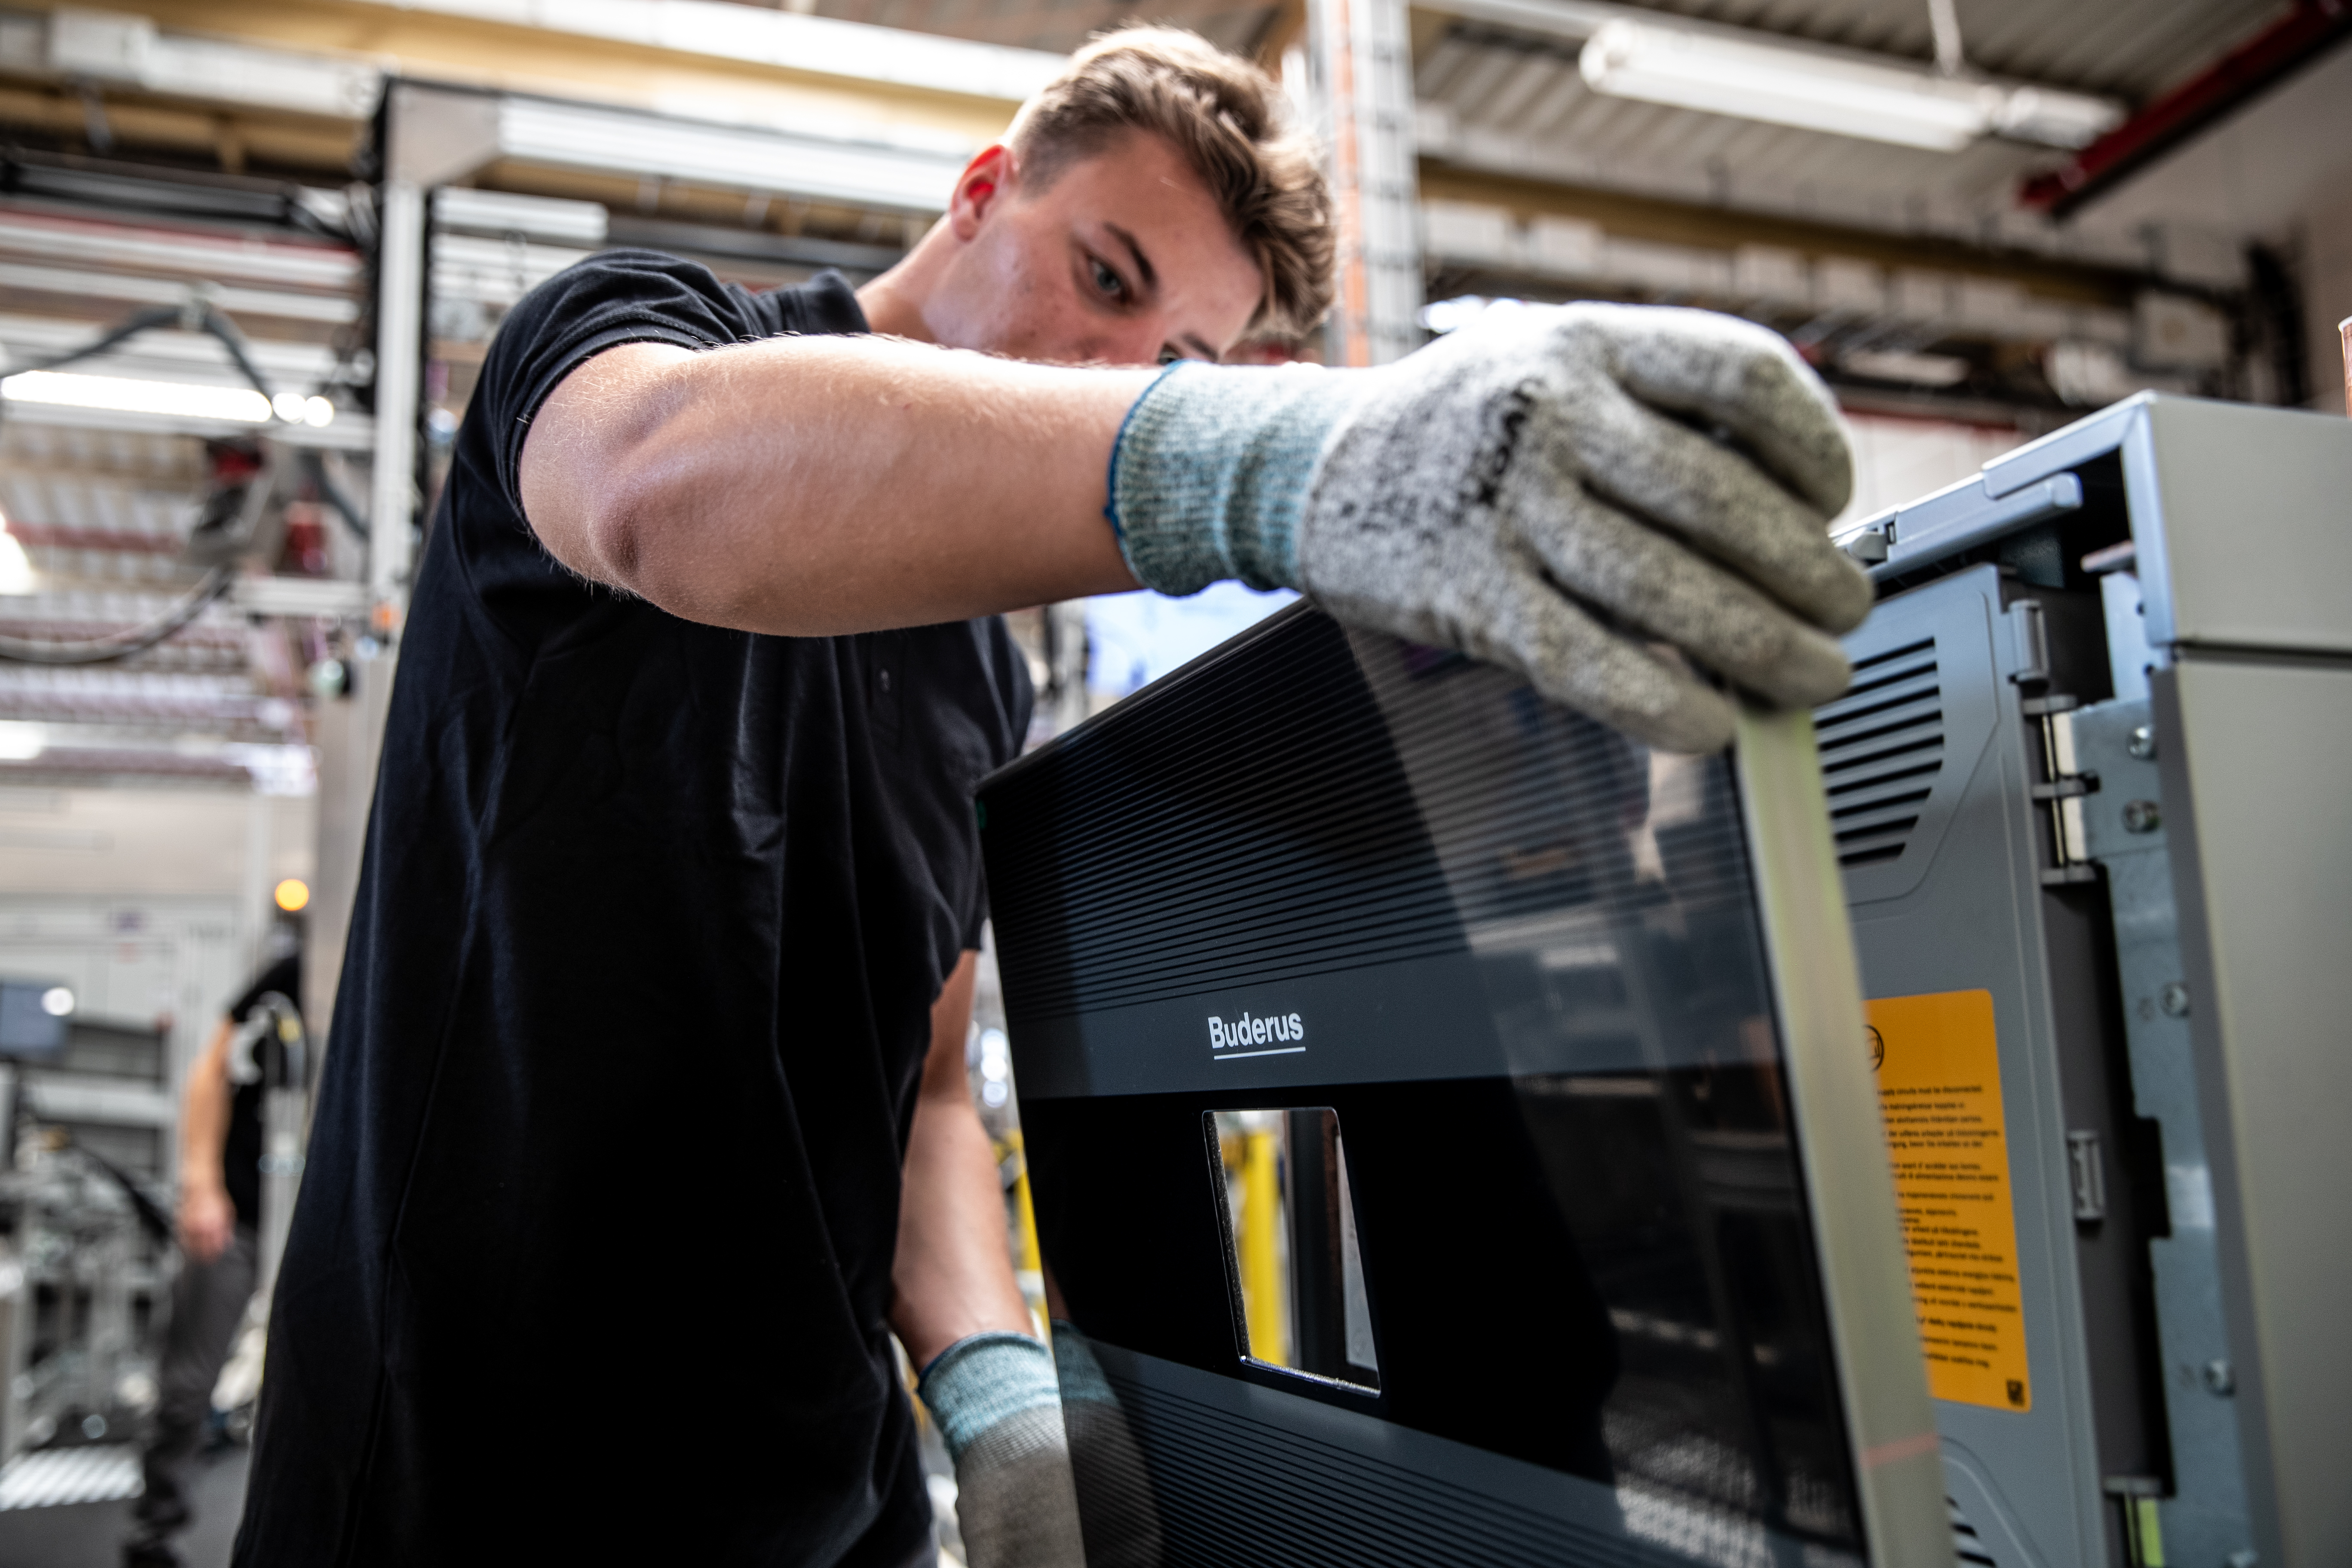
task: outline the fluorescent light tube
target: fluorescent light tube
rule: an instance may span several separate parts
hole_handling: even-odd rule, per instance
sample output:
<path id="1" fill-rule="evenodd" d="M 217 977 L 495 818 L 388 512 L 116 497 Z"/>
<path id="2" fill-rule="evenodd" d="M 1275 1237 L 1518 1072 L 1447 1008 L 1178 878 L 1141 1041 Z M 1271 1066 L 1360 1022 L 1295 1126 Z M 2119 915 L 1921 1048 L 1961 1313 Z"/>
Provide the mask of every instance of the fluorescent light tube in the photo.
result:
<path id="1" fill-rule="evenodd" d="M 1873 379 L 1945 388 L 1964 381 L 1970 368 L 1967 360 L 1955 356 L 1905 352 L 1857 351 L 1842 355 L 1840 364 L 1850 373 Z"/>
<path id="2" fill-rule="evenodd" d="M 29 595 L 36 591 L 36 577 L 28 557 L 20 542 L 5 530 L 5 520 L 0 520 L 0 595 L 13 596 Z"/>
<path id="3" fill-rule="evenodd" d="M 26 371 L 0 380 L 0 395 L 9 400 L 123 412 L 265 424 L 273 417 L 270 401 L 253 389 L 43 371 Z"/>
<path id="4" fill-rule="evenodd" d="M 2102 99 L 2031 88 L 2017 88 L 2005 92 L 1993 129 L 2005 135 L 2069 150 L 2083 149 L 2123 121 L 2121 107 Z"/>
<path id="5" fill-rule="evenodd" d="M 1596 92 L 1768 122 L 1943 152 L 1956 152 L 1992 131 L 2066 146 L 2081 146 L 2117 121 L 2121 110 L 2099 99 L 1948 78 L 1920 70 L 1801 47 L 1755 42 L 1685 27 L 1616 19 L 1603 24 L 1589 39 L 1579 57 L 1581 78 Z"/>

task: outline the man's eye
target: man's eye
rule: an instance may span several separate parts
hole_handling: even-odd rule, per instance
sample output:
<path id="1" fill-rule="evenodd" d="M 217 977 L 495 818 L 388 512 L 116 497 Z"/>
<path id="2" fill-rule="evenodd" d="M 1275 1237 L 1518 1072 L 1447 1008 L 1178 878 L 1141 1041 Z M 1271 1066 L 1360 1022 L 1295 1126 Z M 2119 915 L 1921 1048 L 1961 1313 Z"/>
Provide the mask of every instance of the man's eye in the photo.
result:
<path id="1" fill-rule="evenodd" d="M 1091 258 L 1094 284 L 1105 294 L 1116 297 L 1125 294 L 1125 284 L 1116 271 L 1099 258 Z"/>

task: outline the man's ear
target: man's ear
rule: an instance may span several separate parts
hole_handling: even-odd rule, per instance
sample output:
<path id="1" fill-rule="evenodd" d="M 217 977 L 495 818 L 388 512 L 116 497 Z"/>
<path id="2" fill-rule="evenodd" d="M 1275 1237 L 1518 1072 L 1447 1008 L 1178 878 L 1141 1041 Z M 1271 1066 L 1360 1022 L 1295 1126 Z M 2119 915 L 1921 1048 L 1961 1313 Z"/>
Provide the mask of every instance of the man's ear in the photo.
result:
<path id="1" fill-rule="evenodd" d="M 969 241 L 973 238 L 991 210 L 1012 190 L 1018 179 L 1017 163 L 1010 147 L 995 142 L 975 155 L 960 176 L 952 196 L 948 218 L 958 240 Z"/>

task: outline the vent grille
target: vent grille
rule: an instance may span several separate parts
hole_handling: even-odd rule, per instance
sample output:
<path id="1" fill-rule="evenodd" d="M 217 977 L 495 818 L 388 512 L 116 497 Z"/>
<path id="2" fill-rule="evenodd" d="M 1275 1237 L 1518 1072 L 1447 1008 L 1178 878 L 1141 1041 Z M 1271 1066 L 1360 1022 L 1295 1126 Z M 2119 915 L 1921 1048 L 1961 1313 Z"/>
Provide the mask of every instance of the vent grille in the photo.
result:
<path id="1" fill-rule="evenodd" d="M 1639 921 L 1666 889 L 1685 906 L 1744 905 L 1752 894 L 1727 761 L 1677 765 L 1689 806 L 1649 832 L 1651 758 L 1619 735 L 1545 702 L 1508 673 L 1366 634 L 1355 637 L 1303 605 L 982 785 L 983 842 L 1008 1011 L 1014 1024 L 1471 952 L 1474 931 L 1497 952 L 1547 921 Z M 1638 868 L 1637 848 L 1651 847 L 1666 888 Z"/>
<path id="2" fill-rule="evenodd" d="M 1840 864 L 1848 868 L 1895 861 L 1903 854 L 1942 770 L 1945 750 L 1945 725 L 1935 641 L 1928 637 L 1856 661 L 1853 686 L 1845 696 L 1815 710 L 1816 731 Z"/>
<path id="3" fill-rule="evenodd" d="M 1970 1568 L 2000 1568 L 1999 1563 L 1974 1527 L 1968 1521 L 1956 1500 L 1947 1497 L 1947 1503 L 1953 1536 L 1954 1551 L 1957 1563 Z"/>
<path id="4" fill-rule="evenodd" d="M 1016 1022 L 1465 950 L 1461 921 L 1374 694 L 1339 627 L 1321 615 L 1291 615 L 1259 634 L 1259 657 L 1217 658 L 982 786 L 984 849 L 1009 1011 Z"/>

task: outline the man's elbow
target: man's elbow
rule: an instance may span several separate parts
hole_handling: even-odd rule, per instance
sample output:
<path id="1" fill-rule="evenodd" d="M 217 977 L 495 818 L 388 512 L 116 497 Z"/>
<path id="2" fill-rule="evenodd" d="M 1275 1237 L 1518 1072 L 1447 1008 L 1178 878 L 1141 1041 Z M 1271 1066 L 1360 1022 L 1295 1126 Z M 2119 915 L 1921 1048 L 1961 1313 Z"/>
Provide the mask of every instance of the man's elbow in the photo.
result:
<path id="1" fill-rule="evenodd" d="M 519 487 L 526 521 L 554 560 L 582 579 L 658 601 L 656 542 L 666 550 L 680 539 L 674 514 L 689 504 L 694 476 L 689 444 L 680 443 L 677 427 L 690 399 L 690 385 L 677 372 L 689 355 L 657 345 L 625 345 L 588 362 L 566 378 L 541 410 L 520 455 Z"/>
<path id="2" fill-rule="evenodd" d="M 585 580 L 645 597 L 644 580 L 647 539 L 656 531 L 650 513 L 658 501 L 649 487 L 629 471 L 635 465 L 625 459 L 591 489 L 561 529 L 539 528 L 541 540 L 562 563 Z"/>
<path id="3" fill-rule="evenodd" d="M 557 555 L 583 577 L 646 601 L 681 618 L 721 626 L 745 626 L 749 608 L 744 564 L 719 536 L 725 529 L 702 494 L 692 459 L 655 450 L 637 450 L 615 463 L 577 518 L 575 559 Z"/>
<path id="4" fill-rule="evenodd" d="M 582 580 L 640 598 L 689 618 L 705 618 L 693 563 L 698 555 L 691 476 L 679 474 L 677 461 L 664 459 L 656 444 L 640 442 L 607 457 L 565 505 L 530 512 L 529 521 L 537 537 L 555 560 Z"/>

